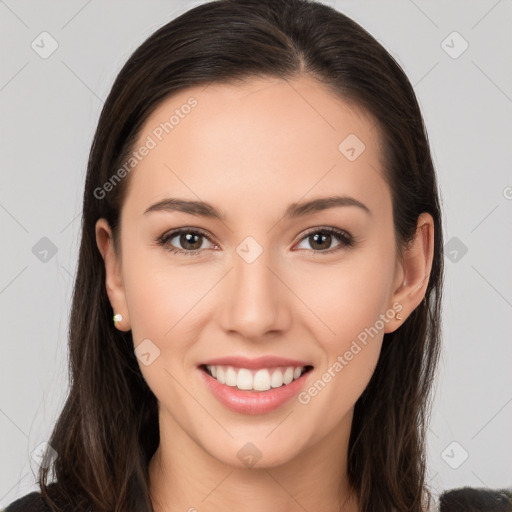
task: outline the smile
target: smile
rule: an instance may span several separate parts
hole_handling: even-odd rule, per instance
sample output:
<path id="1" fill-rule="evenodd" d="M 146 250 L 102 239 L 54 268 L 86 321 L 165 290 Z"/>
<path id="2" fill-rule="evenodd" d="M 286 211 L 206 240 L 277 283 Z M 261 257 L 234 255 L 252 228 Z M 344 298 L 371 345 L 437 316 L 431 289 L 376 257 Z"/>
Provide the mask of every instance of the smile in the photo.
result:
<path id="1" fill-rule="evenodd" d="M 306 361 L 300 361 L 269 356 L 252 359 L 237 357 L 220 358 L 208 361 L 198 366 L 199 376 L 208 391 L 223 405 L 230 410 L 238 413 L 252 415 L 268 413 L 279 408 L 291 400 L 305 387 L 314 367 Z"/>
<path id="2" fill-rule="evenodd" d="M 306 372 L 310 370 L 312 366 L 295 366 L 256 369 L 238 368 L 232 366 L 218 365 L 205 365 L 204 367 L 208 374 L 222 384 L 243 390 L 254 391 L 266 391 L 272 388 L 279 388 L 286 385 L 299 378 Z"/>

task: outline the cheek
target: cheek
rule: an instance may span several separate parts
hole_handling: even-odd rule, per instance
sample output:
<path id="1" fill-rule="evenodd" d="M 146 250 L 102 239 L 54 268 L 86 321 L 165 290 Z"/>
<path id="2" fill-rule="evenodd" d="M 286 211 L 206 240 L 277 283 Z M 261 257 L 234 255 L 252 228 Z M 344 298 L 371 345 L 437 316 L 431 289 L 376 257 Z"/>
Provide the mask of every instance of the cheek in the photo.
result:
<path id="1" fill-rule="evenodd" d="M 126 246 L 128 256 L 123 261 L 123 271 L 126 296 L 129 311 L 133 337 L 135 345 L 145 338 L 151 338 L 161 346 L 167 345 L 171 339 L 174 347 L 178 348 L 181 337 L 177 338 L 175 333 L 182 330 L 185 325 L 194 315 L 194 309 L 211 286 L 208 274 L 203 271 L 187 270 L 187 266 L 182 266 L 172 262 L 172 256 L 166 254 L 164 249 L 154 247 L 143 250 L 137 250 L 127 239 Z"/>
<path id="2" fill-rule="evenodd" d="M 336 399 L 337 407 L 343 410 L 355 402 L 366 386 L 372 374 L 379 357 L 383 334 L 381 322 L 378 317 L 383 311 L 384 294 L 379 289 L 379 284 L 374 281 L 353 273 L 347 276 L 343 276 L 337 281 L 332 279 L 326 281 L 322 300 L 313 299 L 311 309 L 317 312 L 323 323 L 316 321 L 314 336 L 325 355 L 320 372 L 330 372 L 320 379 L 332 387 L 332 393 L 336 388 L 341 392 L 340 400 Z"/>
<path id="3" fill-rule="evenodd" d="M 314 329 L 315 337 L 323 343 L 330 352 L 342 350 L 362 333 L 360 337 L 364 339 L 364 333 L 377 325 L 377 329 L 383 330 L 378 316 L 389 309 L 395 263 L 393 251 L 391 247 L 374 245 L 349 254 L 336 264 L 319 264 L 315 267 L 294 270 L 296 276 L 300 274 L 300 278 L 295 277 L 294 291 L 307 307 L 301 315 L 302 318 L 310 318 L 309 325 Z"/>
<path id="4" fill-rule="evenodd" d="M 300 293 L 308 307 L 317 314 L 313 316 L 309 310 L 304 313 L 310 319 L 305 321 L 312 332 L 317 344 L 324 356 L 317 368 L 315 379 L 310 381 L 304 392 L 298 396 L 299 405 L 311 423 L 320 426 L 315 436 L 320 437 L 326 434 L 339 423 L 354 406 L 371 379 L 378 361 L 381 349 L 385 324 L 380 315 L 389 310 L 388 299 L 393 264 L 391 260 L 388 264 L 370 266 L 359 262 L 348 268 L 339 269 L 338 273 L 331 271 L 313 273 L 309 283 L 309 288 L 305 285 Z M 316 293 L 311 286 L 314 282 Z"/>
<path id="5" fill-rule="evenodd" d="M 125 289 L 130 319 L 133 342 L 135 348 L 144 343 L 158 355 L 149 365 L 145 365 L 139 357 L 139 366 L 146 382 L 160 401 L 173 397 L 173 407 L 180 410 L 186 408 L 186 402 L 182 403 L 183 394 L 180 386 L 173 376 L 180 382 L 190 377 L 189 371 L 195 361 L 193 350 L 204 322 L 212 308 L 209 299 L 209 292 L 219 278 L 214 269 L 205 265 L 180 265 L 161 248 L 140 249 L 127 236 L 125 240 L 127 257 L 123 259 L 123 272 Z"/>
<path id="6" fill-rule="evenodd" d="M 139 367 L 146 382 L 159 401 L 164 403 L 172 397 L 174 410 L 184 414 L 186 407 L 179 383 L 183 380 L 183 362 L 195 339 L 194 335 L 190 332 L 191 324 L 198 301 L 208 291 L 205 283 L 191 281 L 190 274 L 176 266 L 162 264 L 162 260 L 156 261 L 156 252 L 161 250 L 156 249 L 125 252 L 130 255 L 123 260 L 123 274 L 134 348 L 145 346 L 150 354 L 150 364 L 145 364 L 143 358 L 139 357 Z"/>

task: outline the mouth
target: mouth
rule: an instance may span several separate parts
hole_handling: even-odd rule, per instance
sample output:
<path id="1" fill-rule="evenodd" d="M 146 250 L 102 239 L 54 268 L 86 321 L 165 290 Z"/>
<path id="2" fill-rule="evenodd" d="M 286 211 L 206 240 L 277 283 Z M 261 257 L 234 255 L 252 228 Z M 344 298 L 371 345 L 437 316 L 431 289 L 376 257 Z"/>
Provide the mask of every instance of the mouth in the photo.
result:
<path id="1" fill-rule="evenodd" d="M 205 365 L 200 365 L 200 369 L 221 384 L 245 391 L 264 392 L 269 390 L 286 386 L 299 379 L 304 375 L 313 369 L 313 365 L 299 366 L 279 366 L 267 368 L 249 368 L 237 367 L 229 365 Z"/>
<path id="2" fill-rule="evenodd" d="M 271 357 L 263 357 L 255 359 L 237 358 L 230 357 L 208 361 L 198 366 L 200 380 L 217 401 L 229 410 L 246 415 L 266 414 L 278 409 L 298 395 L 307 384 L 309 375 L 313 372 L 314 366 L 305 361 L 300 361 Z"/>

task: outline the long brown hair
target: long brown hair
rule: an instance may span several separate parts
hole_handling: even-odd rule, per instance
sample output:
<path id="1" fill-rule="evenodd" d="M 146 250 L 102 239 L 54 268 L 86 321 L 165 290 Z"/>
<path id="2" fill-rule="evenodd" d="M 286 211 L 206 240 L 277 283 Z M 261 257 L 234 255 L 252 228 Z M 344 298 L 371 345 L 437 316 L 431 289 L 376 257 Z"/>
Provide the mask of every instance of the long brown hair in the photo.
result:
<path id="1" fill-rule="evenodd" d="M 325 84 L 336 95 L 367 110 L 377 120 L 383 139 L 385 177 L 392 193 L 394 226 L 399 249 L 413 239 L 419 214 L 429 212 L 434 220 L 434 257 L 425 298 L 396 332 L 385 334 L 378 364 L 368 386 L 356 403 L 349 445 L 348 467 L 350 482 L 359 496 L 362 512 L 389 511 L 425 512 L 432 499 L 426 480 L 426 433 L 432 389 L 440 348 L 440 316 L 443 267 L 441 216 L 436 178 L 422 116 L 411 84 L 393 57 L 363 28 L 340 12 L 311 0 L 219 0 L 197 6 L 157 30 L 132 54 L 115 80 L 100 117 L 90 153 L 83 201 L 82 234 L 69 331 L 69 352 L 70 392 L 48 444 L 59 454 L 47 469 L 41 468 L 38 482 L 48 504 L 72 503 L 76 510 L 147 512 L 152 510 L 148 487 L 148 464 L 159 443 L 157 401 L 141 374 L 134 352 L 131 334 L 119 331 L 112 324 L 113 313 L 105 288 L 105 266 L 95 240 L 95 222 L 101 217 L 108 219 L 118 246 L 120 210 L 130 181 L 128 175 L 106 193 L 97 193 L 129 157 L 143 123 L 162 101 L 174 93 L 195 85 L 267 76 L 291 79 L 308 74 Z M 50 474 L 57 481 L 49 486 Z"/>

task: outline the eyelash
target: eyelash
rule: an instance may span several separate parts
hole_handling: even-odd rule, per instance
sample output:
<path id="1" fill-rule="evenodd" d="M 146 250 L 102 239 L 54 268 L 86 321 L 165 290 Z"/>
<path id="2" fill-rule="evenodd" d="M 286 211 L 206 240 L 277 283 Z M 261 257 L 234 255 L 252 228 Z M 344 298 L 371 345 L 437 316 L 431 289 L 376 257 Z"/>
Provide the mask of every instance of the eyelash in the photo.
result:
<path id="1" fill-rule="evenodd" d="M 301 242 L 313 234 L 319 233 L 333 235 L 341 243 L 333 249 L 319 251 L 313 249 L 307 250 L 315 255 L 331 254 L 343 248 L 349 248 L 354 246 L 357 241 L 354 237 L 345 231 L 334 228 L 313 228 L 305 233 L 303 237 L 298 241 Z M 184 233 L 189 234 L 200 235 L 214 243 L 205 232 L 196 228 L 181 228 L 165 234 L 157 239 L 157 244 L 163 247 L 171 253 L 192 256 L 196 255 L 204 249 L 188 250 L 182 250 L 168 244 L 168 241 L 179 235 Z"/>

